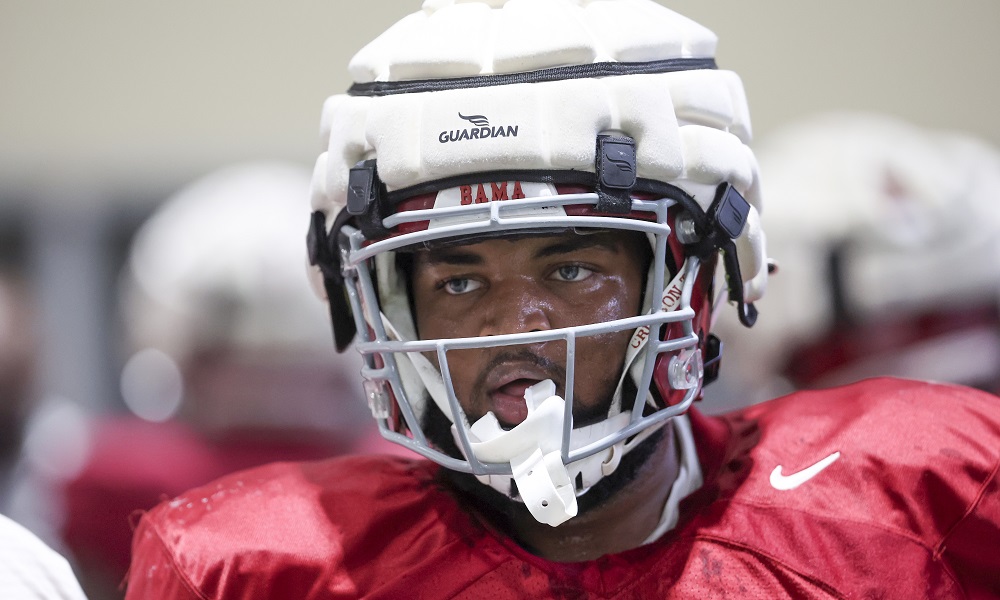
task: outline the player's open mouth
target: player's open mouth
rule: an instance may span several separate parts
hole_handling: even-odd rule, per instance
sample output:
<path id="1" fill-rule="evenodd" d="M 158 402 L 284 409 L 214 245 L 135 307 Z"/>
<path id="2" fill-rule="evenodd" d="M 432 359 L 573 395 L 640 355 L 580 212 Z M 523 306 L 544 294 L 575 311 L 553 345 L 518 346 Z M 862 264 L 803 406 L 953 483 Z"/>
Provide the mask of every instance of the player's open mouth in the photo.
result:
<path id="1" fill-rule="evenodd" d="M 527 408 L 524 398 L 524 392 L 531 386 L 542 381 L 542 379 L 528 378 L 518 378 L 508 381 L 492 389 L 489 394 L 490 402 L 490 408 L 504 429 L 509 429 L 525 420 L 527 416 Z"/>

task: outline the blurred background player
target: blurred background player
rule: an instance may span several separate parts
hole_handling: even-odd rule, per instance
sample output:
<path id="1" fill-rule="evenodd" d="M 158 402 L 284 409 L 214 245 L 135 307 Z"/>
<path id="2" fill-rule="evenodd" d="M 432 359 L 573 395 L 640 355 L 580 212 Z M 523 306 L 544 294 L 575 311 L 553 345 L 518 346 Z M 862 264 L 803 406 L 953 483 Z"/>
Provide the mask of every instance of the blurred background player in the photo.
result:
<path id="1" fill-rule="evenodd" d="M 828 387 L 882 374 L 964 384 L 1000 393 L 1000 151 L 965 133 L 927 130 L 891 116 L 873 113 L 839 112 L 820 115 L 784 127 L 756 145 L 761 168 L 766 174 L 767 209 L 763 215 L 770 251 L 780 267 L 760 308 L 782 319 L 762 319 L 751 334 L 723 312 L 718 323 L 726 347 L 719 382 L 706 390 L 706 407 L 715 411 L 781 395 L 795 389 Z"/>
<path id="2" fill-rule="evenodd" d="M 264 430 L 283 432 L 295 430 L 330 433 L 348 448 L 358 433 L 353 413 L 329 411 L 329 389 L 350 393 L 359 364 L 347 359 L 330 368 L 320 352 L 333 349 L 331 335 L 315 322 L 329 317 L 317 303 L 306 277 L 288 266 L 306 264 L 299 208 L 308 205 L 310 172 L 295 165 L 283 163 L 251 163 L 220 170 L 192 184 L 166 203 L 136 234 L 122 283 L 122 306 L 126 331 L 135 353 L 126 363 L 122 381 L 123 400 L 137 415 L 158 422 L 176 413 L 205 431 Z M 171 365 L 183 374 L 184 400 L 172 384 Z"/>
<path id="3" fill-rule="evenodd" d="M 360 397 L 360 358 L 354 353 L 334 354 L 325 307 L 317 301 L 305 275 L 306 260 L 301 217 L 308 202 L 309 171 L 286 163 L 249 163 L 223 169 L 194 182 L 160 207 L 135 235 L 120 286 L 125 331 L 134 354 L 125 362 L 121 380 L 122 398 L 133 414 L 90 422 L 90 448 L 86 465 L 65 487 L 64 539 L 81 570 L 81 578 L 92 600 L 117 597 L 129 562 L 132 513 L 226 473 L 271 461 L 316 459 L 349 452 L 374 451 L 383 447 Z"/>

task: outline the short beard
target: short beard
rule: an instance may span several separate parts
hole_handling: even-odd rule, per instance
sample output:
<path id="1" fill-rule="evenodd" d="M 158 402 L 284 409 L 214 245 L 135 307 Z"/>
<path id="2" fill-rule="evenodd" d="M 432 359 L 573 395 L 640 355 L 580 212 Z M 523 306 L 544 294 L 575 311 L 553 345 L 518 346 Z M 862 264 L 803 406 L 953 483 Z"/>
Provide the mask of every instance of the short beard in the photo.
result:
<path id="1" fill-rule="evenodd" d="M 489 486 L 478 481 L 474 475 L 449 469 L 441 469 L 439 473 L 442 482 L 455 490 L 479 512 L 488 517 L 498 527 L 507 531 L 513 531 L 510 526 L 514 522 L 528 518 L 533 518 L 524 503 L 513 499 Z M 662 425 L 622 458 L 617 469 L 610 475 L 603 478 L 577 499 L 579 515 L 583 515 L 601 506 L 636 478 L 665 438 Z M 429 397 L 425 403 L 426 408 L 421 424 L 427 438 L 444 453 L 459 459 L 463 458 L 451 430 L 452 423 Z"/>

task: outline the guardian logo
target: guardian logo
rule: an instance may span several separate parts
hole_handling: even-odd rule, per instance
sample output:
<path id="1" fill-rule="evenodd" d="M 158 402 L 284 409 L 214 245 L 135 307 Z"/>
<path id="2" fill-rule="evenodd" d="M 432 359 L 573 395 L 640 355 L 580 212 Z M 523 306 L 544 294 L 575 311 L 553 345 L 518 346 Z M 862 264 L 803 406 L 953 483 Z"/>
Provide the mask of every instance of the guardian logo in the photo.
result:
<path id="1" fill-rule="evenodd" d="M 467 116 L 459 112 L 458 117 L 470 123 L 475 127 L 440 132 L 439 137 L 439 142 L 444 143 L 468 140 L 479 140 L 492 138 L 517 137 L 519 126 L 515 125 L 509 125 L 491 126 L 487 117 L 483 115 L 471 115 Z"/>
<path id="2" fill-rule="evenodd" d="M 465 116 L 458 112 L 458 116 L 463 119 L 469 121 L 478 127 L 488 127 L 489 123 L 488 119 L 482 115 L 475 115 Z"/>

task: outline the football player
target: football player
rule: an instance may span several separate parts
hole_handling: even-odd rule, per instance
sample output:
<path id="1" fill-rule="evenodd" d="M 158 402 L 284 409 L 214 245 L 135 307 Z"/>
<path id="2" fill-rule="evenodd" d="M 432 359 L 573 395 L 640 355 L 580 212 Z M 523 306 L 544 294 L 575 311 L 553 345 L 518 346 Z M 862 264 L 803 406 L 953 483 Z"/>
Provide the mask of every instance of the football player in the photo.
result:
<path id="1" fill-rule="evenodd" d="M 649 0 L 427 0 L 420 11 L 405 18 L 359 52 L 349 64 L 355 85 L 325 103 L 322 129 L 326 150 L 316 163 L 308 244 L 318 283 L 329 302 L 338 348 L 353 342 L 363 356 L 366 398 L 383 435 L 425 458 L 356 458 L 271 466 L 241 473 L 191 491 L 146 514 L 135 535 L 130 598 L 397 598 L 986 597 L 998 593 L 996 553 L 983 551 L 1000 543 L 997 490 L 1000 432 L 994 397 L 966 388 L 882 379 L 830 391 L 796 395 L 713 419 L 692 407 L 718 369 L 722 345 L 711 333 L 713 309 L 727 301 L 745 326 L 753 326 L 769 272 L 759 215 L 761 195 L 744 90 L 738 76 L 715 65 L 716 37 L 705 28 Z"/>

